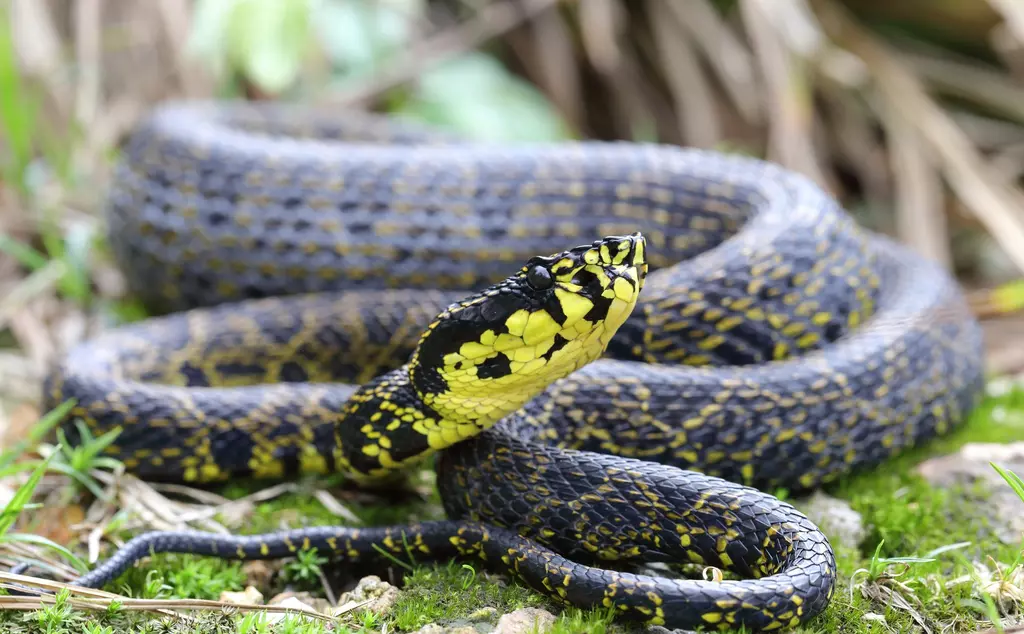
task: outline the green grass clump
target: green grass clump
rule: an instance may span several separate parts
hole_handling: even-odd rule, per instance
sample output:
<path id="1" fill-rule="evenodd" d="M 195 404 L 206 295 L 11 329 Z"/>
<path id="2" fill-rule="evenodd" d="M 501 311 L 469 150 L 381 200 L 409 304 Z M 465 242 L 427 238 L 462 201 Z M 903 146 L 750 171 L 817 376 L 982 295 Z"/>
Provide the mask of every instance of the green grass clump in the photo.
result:
<path id="1" fill-rule="evenodd" d="M 987 627 L 1001 604 L 1005 614 L 1017 611 L 1011 595 L 994 593 L 1001 577 L 1012 587 L 1021 560 L 1021 544 L 1005 544 L 995 538 L 986 509 L 987 491 L 977 486 L 943 489 L 930 486 L 914 470 L 923 459 L 957 450 L 964 442 L 1010 442 L 1024 439 L 1024 390 L 1017 388 L 987 398 L 961 429 L 886 462 L 883 466 L 830 487 L 829 493 L 846 501 L 862 515 L 867 534 L 861 545 L 834 541 L 840 573 L 836 593 L 829 610 L 796 633 L 843 631 L 853 634 L 912 630 L 924 624 L 936 631 L 969 632 Z M 566 609 L 516 583 L 487 573 L 475 563 L 396 562 L 396 571 L 405 573 L 399 585 L 403 593 L 389 612 L 382 616 L 359 610 L 343 615 L 340 632 L 411 632 L 427 624 L 455 625 L 496 621 L 497 615 L 526 607 L 541 607 L 558 615 L 553 632 L 636 632 L 601 610 Z M 255 506 L 239 531 L 248 534 L 304 525 L 353 524 L 333 514 L 314 495 L 318 488 L 330 488 L 365 527 L 443 517 L 434 488 L 418 486 L 429 495 L 407 491 L 396 498 L 346 494 L 336 480 L 300 480 L 295 490 Z M 124 574 L 108 588 L 132 597 L 218 599 L 222 591 L 240 591 L 250 584 L 243 562 L 161 553 Z M 212 632 L 256 631 L 305 633 L 323 631 L 323 624 L 298 617 L 270 627 L 265 615 L 189 615 L 191 626 Z M 321 574 L 331 577 L 331 560 L 311 552 L 288 562 L 271 562 L 277 574 L 270 588 L 259 588 L 268 597 L 287 588 L 320 593 Z M 0 624 L 13 633 L 80 631 L 84 618 L 94 618 L 59 603 L 36 612 L 1 614 Z M 184 621 L 165 622 L 162 617 L 115 610 L 97 621 L 98 632 L 109 626 L 119 632 L 182 631 Z M 53 451 L 64 475 L 70 469 L 87 471 L 96 466 L 89 448 L 72 453 Z M 236 500 L 265 485 L 233 483 L 219 492 Z M 1024 492 L 1024 482 L 1005 472 L 1008 483 Z M 71 479 L 83 493 L 80 479 Z"/>
<path id="2" fill-rule="evenodd" d="M 406 576 L 404 592 L 390 614 L 393 625 L 401 631 L 413 631 L 429 623 L 444 624 L 467 619 L 473 613 L 488 607 L 496 609 L 499 614 L 525 607 L 542 607 L 550 610 L 554 609 L 550 601 L 517 584 L 510 584 L 478 570 L 469 564 L 451 563 L 445 565 L 416 567 Z"/>
<path id="3" fill-rule="evenodd" d="M 208 634 L 326 634 L 330 632 L 340 634 L 354 634 L 358 631 L 341 627 L 330 631 L 324 622 L 299 615 L 284 615 L 272 624 L 270 615 L 262 613 L 249 613 L 242 615 L 214 612 L 187 613 L 176 616 L 155 616 L 151 613 L 132 611 L 116 607 L 105 611 L 77 610 L 70 605 L 68 592 L 61 592 L 56 595 L 54 604 L 38 611 L 0 611 L 0 630 L 6 634 L 190 634 L 197 632 Z"/>

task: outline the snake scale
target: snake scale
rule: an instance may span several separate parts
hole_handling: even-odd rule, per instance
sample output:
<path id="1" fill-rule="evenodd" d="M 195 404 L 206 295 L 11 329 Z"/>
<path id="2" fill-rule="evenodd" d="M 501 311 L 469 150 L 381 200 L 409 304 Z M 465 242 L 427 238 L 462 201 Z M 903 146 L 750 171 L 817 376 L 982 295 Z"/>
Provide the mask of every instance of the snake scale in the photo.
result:
<path id="1" fill-rule="evenodd" d="M 388 482 L 405 468 L 433 454 L 447 520 L 373 528 L 308 527 L 267 535 L 224 536 L 195 532 L 141 534 L 75 583 L 101 587 L 148 553 L 172 551 L 244 558 L 284 557 L 310 545 L 343 561 L 386 563 L 382 555 L 474 559 L 568 605 L 613 608 L 620 618 L 674 627 L 777 629 L 801 624 L 825 609 L 835 589 L 835 557 L 824 534 L 792 506 L 762 491 L 782 486 L 797 494 L 869 467 L 960 424 L 979 397 L 983 379 L 980 330 L 949 274 L 890 239 L 860 228 L 831 197 L 800 175 L 756 159 L 664 145 L 604 142 L 498 145 L 472 142 L 396 119 L 279 103 L 177 102 L 160 105 L 130 134 L 114 175 L 107 206 L 111 245 L 131 291 L 155 316 L 116 328 L 72 349 L 45 381 L 47 404 L 76 399 L 72 415 L 96 433 L 123 428 L 109 452 L 140 477 L 198 483 L 340 471 L 363 483 Z M 738 578 L 716 581 L 640 574 L 643 561 L 717 566 Z"/>

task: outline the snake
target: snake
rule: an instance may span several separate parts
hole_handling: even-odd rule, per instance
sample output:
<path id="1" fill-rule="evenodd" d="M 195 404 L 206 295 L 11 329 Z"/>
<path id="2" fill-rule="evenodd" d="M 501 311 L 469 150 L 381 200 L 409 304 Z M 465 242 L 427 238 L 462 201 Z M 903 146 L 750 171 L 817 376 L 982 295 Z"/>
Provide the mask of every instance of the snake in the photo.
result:
<path id="1" fill-rule="evenodd" d="M 43 381 L 45 403 L 74 402 L 63 424 L 70 439 L 120 430 L 105 452 L 141 478 L 207 485 L 243 479 L 284 479 L 306 474 L 341 474 L 361 486 L 391 486 L 412 469 L 433 464 L 446 519 L 389 526 L 308 526 L 262 535 L 223 535 L 197 531 L 153 531 L 136 536 L 72 584 L 99 588 L 153 552 L 181 552 L 237 559 L 282 558 L 312 547 L 343 562 L 386 565 L 387 558 L 466 559 L 511 576 L 562 605 L 609 609 L 616 619 L 680 628 L 775 630 L 804 624 L 827 608 L 837 587 L 836 553 L 822 530 L 776 492 L 808 492 L 869 468 L 959 426 L 976 406 L 983 388 L 982 333 L 959 286 L 949 271 L 896 240 L 863 226 L 815 181 L 766 159 L 676 145 L 612 140 L 485 142 L 394 116 L 285 102 L 168 101 L 154 106 L 124 140 L 104 200 L 110 247 L 130 294 L 147 307 L 148 318 L 114 326 L 68 349 Z M 659 572 L 649 563 L 722 571 L 726 578 Z"/>

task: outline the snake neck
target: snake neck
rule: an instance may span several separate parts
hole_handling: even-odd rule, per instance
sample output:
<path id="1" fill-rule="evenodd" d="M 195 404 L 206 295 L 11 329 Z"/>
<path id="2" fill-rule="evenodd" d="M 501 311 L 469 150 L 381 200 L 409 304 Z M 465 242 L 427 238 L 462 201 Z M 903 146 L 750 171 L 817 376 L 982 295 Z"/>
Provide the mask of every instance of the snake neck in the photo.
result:
<path id="1" fill-rule="evenodd" d="M 442 449 L 475 436 L 490 428 L 536 395 L 533 390 L 482 397 L 474 391 L 449 390 L 441 394 L 435 392 L 425 395 L 414 385 L 409 364 L 371 380 L 355 393 L 347 403 L 335 431 L 337 469 L 358 481 L 374 482 L 388 478 Z"/>

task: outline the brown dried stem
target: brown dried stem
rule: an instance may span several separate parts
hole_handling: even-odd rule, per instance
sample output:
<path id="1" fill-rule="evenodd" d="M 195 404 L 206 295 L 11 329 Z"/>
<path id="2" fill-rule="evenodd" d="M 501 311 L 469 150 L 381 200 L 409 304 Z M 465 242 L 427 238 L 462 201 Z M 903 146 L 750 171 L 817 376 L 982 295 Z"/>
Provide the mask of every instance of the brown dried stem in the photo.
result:
<path id="1" fill-rule="evenodd" d="M 985 226 L 1018 268 L 1024 271 L 1024 218 L 1020 204 L 1024 194 L 994 174 L 971 141 L 944 110 L 928 95 L 922 83 L 889 48 L 857 23 L 843 8 L 831 0 L 810 0 L 825 31 L 834 41 L 859 57 L 867 66 L 879 96 L 900 126 L 914 131 L 920 141 L 934 153 L 942 172 L 953 191 Z"/>

